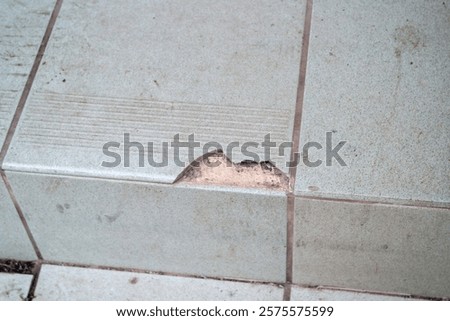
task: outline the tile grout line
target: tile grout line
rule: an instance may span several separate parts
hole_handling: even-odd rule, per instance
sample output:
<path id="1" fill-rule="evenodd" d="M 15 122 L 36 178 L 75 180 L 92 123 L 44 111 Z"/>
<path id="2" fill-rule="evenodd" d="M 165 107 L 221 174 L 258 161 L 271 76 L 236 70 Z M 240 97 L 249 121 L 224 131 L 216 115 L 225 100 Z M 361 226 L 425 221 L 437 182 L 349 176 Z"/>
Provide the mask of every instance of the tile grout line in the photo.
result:
<path id="1" fill-rule="evenodd" d="M 426 300 L 435 301 L 445 301 L 449 299 L 446 297 L 438 297 L 419 295 L 402 293 L 392 292 L 375 291 L 360 289 L 347 288 L 341 287 L 329 286 L 325 286 L 319 285 L 321 286 L 307 285 L 299 284 L 299 286 L 306 289 L 321 290 L 326 290 L 340 292 L 350 292 L 354 293 L 363 294 L 377 295 L 394 297 L 410 299 Z"/>
<path id="2" fill-rule="evenodd" d="M 15 196 L 13 192 L 12 187 L 4 171 L 0 169 L 0 175 L 2 178 L 7 190 L 10 197 L 21 221 L 24 228 L 33 248 L 38 260 L 42 260 L 42 255 L 37 244 L 29 226 L 21 209 Z"/>
<path id="3" fill-rule="evenodd" d="M 287 234 L 286 257 L 286 277 L 285 275 L 286 280 L 283 297 L 283 301 L 290 301 L 291 293 L 291 289 L 293 277 L 293 254 L 294 232 L 294 215 L 295 199 L 290 191 L 287 194 Z"/>
<path id="4" fill-rule="evenodd" d="M 41 270 L 42 264 L 42 260 L 40 259 L 36 261 L 36 264 L 33 272 L 33 276 L 29 289 L 28 294 L 26 298 L 26 301 L 33 301 L 33 300 L 35 297 L 35 292 L 39 278 Z"/>
<path id="5" fill-rule="evenodd" d="M 300 136 L 303 108 L 303 104 L 305 89 L 306 74 L 310 35 L 313 0 L 307 0 L 303 35 L 302 42 L 302 48 L 298 83 L 296 104 L 295 109 L 294 124 L 292 138 L 293 145 L 291 151 L 291 160 L 294 161 L 296 166 L 291 166 L 289 169 L 289 192 L 294 196 L 295 183 L 297 171 L 297 167 L 299 160 L 299 154 Z"/>
<path id="6" fill-rule="evenodd" d="M 8 130 L 2 147 L 0 153 L 0 168 L 3 168 L 3 162 L 10 145 L 19 121 L 23 111 L 32 86 L 36 75 L 40 65 L 49 40 L 51 34 L 62 4 L 62 0 L 57 0 L 54 7 L 48 23 L 43 37 L 30 72 L 18 103 L 16 110 L 12 119 Z"/>
<path id="7" fill-rule="evenodd" d="M 291 289 L 293 280 L 294 232 L 295 210 L 295 196 L 294 192 L 298 161 L 299 161 L 298 153 L 300 140 L 300 135 L 302 118 L 303 104 L 305 90 L 306 72 L 308 55 L 312 13 L 313 0 L 307 0 L 303 32 L 298 84 L 297 89 L 297 95 L 295 108 L 294 125 L 292 135 L 292 142 L 293 142 L 290 159 L 296 165 L 289 168 L 289 190 L 287 194 L 287 235 L 286 258 L 286 282 L 283 300 L 290 301 L 291 297 Z"/>

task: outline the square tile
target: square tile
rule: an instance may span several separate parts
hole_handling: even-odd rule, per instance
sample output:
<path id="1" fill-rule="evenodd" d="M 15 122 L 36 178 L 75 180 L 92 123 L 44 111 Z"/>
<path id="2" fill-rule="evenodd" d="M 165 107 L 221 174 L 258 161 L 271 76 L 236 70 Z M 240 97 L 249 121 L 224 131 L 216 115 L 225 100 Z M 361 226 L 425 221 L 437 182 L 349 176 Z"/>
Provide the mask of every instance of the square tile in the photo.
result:
<path id="1" fill-rule="evenodd" d="M 296 198 L 294 261 L 294 282 L 301 285 L 330 286 L 367 290 L 371 291 L 401 293 L 437 297 L 450 297 L 450 291 L 450 214 L 450 210 L 401 206 L 365 204 L 351 202 L 341 202 Z"/>
<path id="2" fill-rule="evenodd" d="M 50 0 L 36 1 L 30 1 L 25 4 L 21 2 L 13 0 L 4 0 L 0 2 L 0 40 L 0 59 L 1 63 L 0 76 L 0 146 L 2 146 L 7 132 L 29 74 L 33 64 L 40 45 L 55 2 Z"/>
<path id="3" fill-rule="evenodd" d="M 27 260 L 36 260 L 36 255 L 19 216 L 16 210 L 2 179 L 0 178 L 0 222 L 1 220 L 0 229 L 0 258 L 6 259 Z"/>
<path id="4" fill-rule="evenodd" d="M 293 116 L 295 105 L 305 5 L 306 1 L 240 1 L 214 2 L 203 0 L 188 3 L 180 0 L 164 1 L 134 1 L 125 5 L 123 1 L 98 1 L 79 6 L 78 1 L 66 0 L 63 4 L 45 54 L 44 61 L 36 78 L 21 121 L 3 167 L 12 170 L 127 179 L 172 183 L 184 167 L 175 164 L 171 143 L 177 133 L 184 142 L 191 133 L 202 145 L 211 141 L 220 143 L 225 152 L 230 143 L 263 142 L 265 134 L 271 134 L 271 140 L 279 143 L 291 140 Z M 124 166 L 126 134 L 130 134 L 130 141 L 142 143 L 145 156 L 149 150 L 147 142 L 154 143 L 152 157 L 158 162 L 164 158 L 163 142 L 169 143 L 169 161 L 167 166 L 159 167 L 147 165 L 139 166 L 137 147 L 132 147 L 130 167 Z M 120 165 L 112 169 L 101 165 L 115 160 L 103 152 L 104 143 L 115 142 L 121 146 L 109 149 L 122 157 Z M 266 160 L 261 146 L 252 155 L 238 148 L 234 149 L 231 157 L 234 162 L 252 158 Z M 286 156 L 273 155 L 270 159 L 283 169 Z M 188 151 L 183 147 L 180 152 L 181 162 L 188 162 Z M 195 148 L 194 158 L 205 154 L 201 148 Z"/>
<path id="5" fill-rule="evenodd" d="M 32 275 L 18 274 L 0 273 L 0 301 L 16 301 L 25 300 L 28 294 L 32 279 Z"/>
<path id="6" fill-rule="evenodd" d="M 310 161 L 322 160 L 322 164 L 317 167 L 309 167 L 302 163 L 297 172 L 296 189 L 297 194 L 345 198 L 387 198 L 428 202 L 450 204 L 450 112 L 449 108 L 450 94 L 448 53 L 450 49 L 450 33 L 447 3 L 440 1 L 368 1 L 348 2 L 328 0 L 314 1 L 301 132 L 301 149 L 307 142 L 319 142 L 323 149 L 310 148 L 308 155 Z M 339 153 L 347 166 L 340 166 L 334 158 L 331 166 L 326 166 L 326 132 L 332 135 L 330 149 L 335 148 L 340 141 L 346 141 Z"/>
<path id="7" fill-rule="evenodd" d="M 7 172 L 15 193 L 44 259 L 75 263 L 146 269 L 146 270 L 209 276 L 284 282 L 285 276 L 286 244 L 286 198 L 285 193 L 265 190 L 204 187 L 143 183 L 108 180 Z"/>
<path id="8" fill-rule="evenodd" d="M 270 301 L 281 300 L 283 295 L 283 288 L 277 286 L 239 282 L 157 275 L 141 273 L 127 272 L 71 267 L 43 265 L 35 293 L 35 300 L 51 300 L 55 301 L 88 300 L 107 301 L 111 300 L 120 301 L 176 301 L 191 300 L 200 301 L 211 300 L 215 301 L 232 300 L 249 300 L 253 301 L 260 300 Z"/>

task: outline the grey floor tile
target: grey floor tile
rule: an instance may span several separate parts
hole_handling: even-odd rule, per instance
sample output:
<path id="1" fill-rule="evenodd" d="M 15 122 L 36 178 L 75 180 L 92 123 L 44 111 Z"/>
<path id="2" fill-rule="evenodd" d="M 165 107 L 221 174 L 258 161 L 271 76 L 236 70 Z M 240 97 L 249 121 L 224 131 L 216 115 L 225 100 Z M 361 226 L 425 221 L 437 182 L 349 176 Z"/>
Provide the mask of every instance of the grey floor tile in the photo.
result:
<path id="1" fill-rule="evenodd" d="M 22 260 L 32 260 L 36 259 L 36 255 L 17 212 L 2 179 L 0 177 L 0 222 L 1 220 L 0 229 L 0 258 Z"/>
<path id="2" fill-rule="evenodd" d="M 202 187 L 128 182 L 113 180 L 94 179 L 7 172 L 9 178 L 33 234 L 45 259 L 77 263 L 140 268 L 156 271 L 223 277 L 229 277 L 283 282 L 285 277 L 286 243 L 286 197 L 284 193 L 265 190 L 250 190 L 227 188 Z"/>
<path id="3" fill-rule="evenodd" d="M 374 294 L 358 292 L 337 290 L 323 289 L 316 289 L 293 286 L 291 292 L 291 301 L 403 301 L 408 299 L 398 296 L 386 295 Z"/>
<path id="4" fill-rule="evenodd" d="M 135 179 L 157 182 L 174 182 L 182 168 L 173 163 L 173 153 L 169 151 L 169 167 L 138 166 L 137 147 L 132 148 L 130 168 L 124 166 L 124 133 L 129 133 L 131 141 L 141 142 L 147 152 L 147 142 L 154 142 L 154 160 L 161 161 L 163 152 L 162 142 L 171 142 L 177 133 L 184 142 L 192 132 L 200 143 L 216 141 L 224 148 L 232 142 L 262 142 L 267 133 L 278 143 L 291 140 L 301 46 L 305 1 L 232 1 L 222 2 L 200 1 L 134 1 L 124 6 L 122 1 L 97 1 L 80 6 L 76 0 L 66 0 L 63 4 L 33 89 L 4 165 L 8 169 L 13 170 Z M 120 147 L 109 148 L 123 157 L 120 166 L 112 169 L 100 166 L 103 161 L 111 162 L 115 159 L 103 154 L 103 145 L 111 141 L 121 143 Z M 237 162 L 252 157 L 235 148 L 232 159 Z M 285 156 L 274 156 L 270 159 L 283 169 Z M 180 155 L 183 162 L 187 160 L 187 151 L 183 148 Z M 203 155 L 202 148 L 196 148 L 194 156 Z M 255 151 L 263 159 L 263 148 Z"/>
<path id="5" fill-rule="evenodd" d="M 0 301 L 16 301 L 23 300 L 27 297 L 30 286 L 32 279 L 32 275 L 18 274 L 0 273 Z"/>
<path id="6" fill-rule="evenodd" d="M 450 274 L 448 273 L 450 265 L 450 211 L 443 209 L 422 208 L 403 206 L 379 205 L 306 199 L 296 198 L 294 263 L 294 282 L 301 285 L 328 286 L 438 297 L 450 297 Z"/>
<path id="7" fill-rule="evenodd" d="M 365 198 L 376 197 L 450 203 L 450 145 L 449 74 L 450 28 L 448 3 L 440 1 L 368 1 L 348 2 L 328 0 L 314 1 L 301 135 L 301 148 L 308 142 L 319 142 L 323 149 L 310 148 L 308 155 L 311 161 L 323 160 L 319 167 L 309 167 L 302 164 L 297 173 L 296 192 L 300 194 L 352 198 Z M 326 166 L 326 132 L 332 133 L 332 149 L 341 141 L 346 141 L 339 154 L 348 166 L 341 166 L 333 159 L 332 166 Z"/>
<path id="8" fill-rule="evenodd" d="M 1 40 L 0 45 L 0 145 L 3 145 L 4 140 L 16 108 L 42 39 L 55 1 L 51 0 L 35 1 L 24 3 L 13 0 L 4 0 L 0 2 L 0 36 Z"/>
<path id="9" fill-rule="evenodd" d="M 156 275 L 140 273 L 114 271 L 83 268 L 43 265 L 35 294 L 37 300 L 118 300 L 122 301 L 127 300 L 147 300 L 170 301 L 198 300 L 282 300 L 283 289 L 277 286 L 215 280 Z"/>

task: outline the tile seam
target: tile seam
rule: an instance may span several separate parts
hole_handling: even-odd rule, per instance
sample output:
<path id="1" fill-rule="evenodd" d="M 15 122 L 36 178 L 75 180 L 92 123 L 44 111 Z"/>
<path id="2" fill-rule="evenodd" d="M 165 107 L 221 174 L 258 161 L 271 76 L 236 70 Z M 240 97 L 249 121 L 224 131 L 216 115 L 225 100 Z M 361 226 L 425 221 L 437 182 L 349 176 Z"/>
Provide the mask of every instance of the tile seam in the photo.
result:
<path id="1" fill-rule="evenodd" d="M 296 195 L 295 197 L 300 199 L 311 200 L 325 201 L 341 203 L 352 203 L 364 205 L 382 205 L 391 206 L 408 207 L 412 207 L 424 209 L 433 209 L 450 210 L 450 204 L 446 203 L 442 203 L 441 207 L 437 202 L 436 205 L 430 204 L 424 204 L 419 201 L 416 204 L 415 200 L 410 203 L 399 201 L 398 202 L 394 201 L 389 201 L 386 199 L 382 198 L 370 200 L 365 200 L 345 198 L 338 198 L 322 196 L 316 196 Z"/>
<path id="2" fill-rule="evenodd" d="M 35 297 L 35 292 L 39 278 L 42 265 L 42 259 L 41 261 L 40 259 L 36 261 L 36 264 L 33 272 L 33 276 L 29 289 L 28 294 L 26 298 L 26 301 L 32 301 Z"/>
<path id="3" fill-rule="evenodd" d="M 421 295 L 410 294 L 398 292 L 393 292 L 375 291 L 360 289 L 349 288 L 341 287 L 326 285 L 318 285 L 296 284 L 292 284 L 294 286 L 305 289 L 322 290 L 326 290 L 343 292 L 347 292 L 363 294 L 378 295 L 394 297 L 424 300 L 438 301 L 445 300 L 449 300 L 449 297 L 437 297 Z"/>
<path id="4" fill-rule="evenodd" d="M 295 166 L 289 168 L 289 190 L 287 194 L 287 235 L 286 258 L 286 282 L 283 300 L 289 301 L 291 296 L 291 285 L 293 281 L 293 261 L 295 210 L 295 197 L 294 192 L 297 169 L 297 163 L 299 159 L 298 154 L 300 139 L 301 125 L 302 119 L 305 88 L 306 74 L 308 56 L 309 44 L 311 25 L 313 0 L 306 0 L 305 18 L 304 22 L 299 72 L 293 129 L 292 134 L 292 146 L 290 159 L 294 162 Z"/>

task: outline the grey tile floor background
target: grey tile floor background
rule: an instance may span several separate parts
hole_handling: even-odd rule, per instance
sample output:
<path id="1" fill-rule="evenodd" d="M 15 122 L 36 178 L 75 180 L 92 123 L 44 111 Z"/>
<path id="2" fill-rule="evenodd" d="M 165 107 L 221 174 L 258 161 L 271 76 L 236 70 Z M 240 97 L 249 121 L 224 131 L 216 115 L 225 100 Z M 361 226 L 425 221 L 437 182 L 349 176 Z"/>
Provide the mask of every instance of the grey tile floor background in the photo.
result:
<path id="1" fill-rule="evenodd" d="M 138 299 L 142 294 L 141 287 L 151 283 L 159 290 L 148 294 L 148 299 L 174 298 L 172 289 L 194 289 L 186 292 L 199 299 L 382 299 L 381 293 L 440 298 L 450 296 L 450 136 L 449 79 L 450 9 L 442 1 L 338 2 L 329 0 L 303 1 L 138 1 L 89 1 L 82 5 L 71 0 L 22 3 L 7 0 L 0 3 L 0 76 L 0 160 L 2 175 L 0 190 L 0 259 L 36 260 L 43 264 L 34 293 L 37 299 Z M 233 142 L 262 142 L 267 133 L 277 143 L 293 141 L 293 149 L 269 158 L 291 179 L 287 191 L 239 187 L 174 183 L 184 169 L 171 163 L 166 167 L 137 166 L 135 153 L 130 167 L 104 168 L 103 143 L 122 140 L 125 132 L 136 142 L 155 142 L 157 158 L 162 156 L 161 144 L 179 133 L 183 141 L 193 132 L 200 142 L 216 141 L 224 146 Z M 22 297 L 31 276 L 1 275 L 7 299 Z M 347 166 L 341 166 L 334 160 L 326 167 L 327 133 L 333 137 L 332 147 L 345 140 L 340 153 Z M 300 166 L 288 169 L 284 164 L 292 152 L 299 152 Z M 115 280 L 108 294 L 94 291 L 103 279 Z M 310 289 L 317 286 L 354 289 L 377 294 Z M 237 163 L 248 157 L 236 148 L 230 158 Z M 323 161 L 319 167 L 306 166 L 305 161 Z M 122 288 L 126 295 L 118 298 L 114 287 Z M 320 142 L 307 151 L 303 148 L 308 142 Z M 125 271 L 108 271 L 94 266 L 118 268 Z M 269 160 L 261 150 L 254 150 L 262 160 Z M 143 271 L 164 272 L 165 276 L 148 274 Z M 143 283 L 127 282 L 135 277 Z M 82 297 L 87 288 L 92 296 Z M 57 267 L 58 262 L 74 266 Z M 197 149 L 195 158 L 204 153 Z"/>

